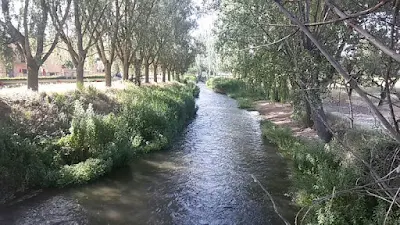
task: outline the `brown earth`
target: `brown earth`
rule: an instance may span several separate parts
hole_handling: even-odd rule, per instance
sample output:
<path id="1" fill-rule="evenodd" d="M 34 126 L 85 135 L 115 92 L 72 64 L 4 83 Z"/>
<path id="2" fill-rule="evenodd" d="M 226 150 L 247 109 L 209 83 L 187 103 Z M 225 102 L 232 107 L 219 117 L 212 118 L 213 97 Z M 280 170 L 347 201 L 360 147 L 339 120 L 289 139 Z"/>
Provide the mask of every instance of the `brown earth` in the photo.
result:
<path id="1" fill-rule="evenodd" d="M 256 101 L 256 110 L 261 114 L 262 118 L 270 121 L 278 125 L 290 128 L 295 136 L 303 137 L 309 139 L 318 138 L 316 131 L 310 128 L 304 128 L 298 123 L 294 121 L 291 117 L 293 113 L 293 109 L 290 104 L 274 103 L 267 101 Z"/>

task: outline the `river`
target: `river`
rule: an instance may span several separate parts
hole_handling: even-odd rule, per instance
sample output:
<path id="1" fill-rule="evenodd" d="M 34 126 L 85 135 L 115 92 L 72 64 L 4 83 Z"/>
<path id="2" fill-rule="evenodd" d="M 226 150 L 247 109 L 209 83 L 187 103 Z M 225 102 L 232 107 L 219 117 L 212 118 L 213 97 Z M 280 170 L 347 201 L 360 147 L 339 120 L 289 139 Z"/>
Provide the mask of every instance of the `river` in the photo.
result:
<path id="1" fill-rule="evenodd" d="M 30 198 L 0 208 L 0 225 L 14 224 L 18 225 L 55 224 L 81 225 L 88 224 L 98 225 L 119 224 L 180 224 L 185 225 L 210 224 L 243 224 L 247 225 L 258 224 L 262 225 L 266 224 L 277 225 L 284 224 L 275 211 L 270 198 L 263 190 L 262 186 L 271 194 L 279 212 L 289 221 L 293 221 L 294 210 L 285 194 L 288 192 L 287 166 L 284 159 L 277 153 L 275 148 L 264 144 L 261 135 L 259 120 L 256 114 L 238 109 L 236 101 L 207 89 L 203 84 L 199 84 L 201 91 L 197 104 L 199 108 L 197 116 L 188 126 L 182 135 L 170 149 L 150 154 L 136 160 L 128 167 L 119 169 L 93 183 L 79 187 L 57 190 L 45 190 Z"/>

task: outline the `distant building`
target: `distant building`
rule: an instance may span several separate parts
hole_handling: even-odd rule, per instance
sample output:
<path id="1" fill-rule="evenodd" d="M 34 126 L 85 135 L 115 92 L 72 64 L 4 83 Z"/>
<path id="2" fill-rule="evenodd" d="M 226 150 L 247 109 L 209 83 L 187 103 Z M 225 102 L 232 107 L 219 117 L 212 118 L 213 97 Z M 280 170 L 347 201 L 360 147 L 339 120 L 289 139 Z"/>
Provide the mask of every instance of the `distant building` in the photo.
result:
<path id="1" fill-rule="evenodd" d="M 39 76 L 59 76 L 74 77 L 76 72 L 74 68 L 68 68 L 64 65 L 66 60 L 64 59 L 69 59 L 69 55 L 64 52 L 59 53 L 53 52 L 45 62 L 39 69 Z M 5 66 L 3 62 L 0 62 L 0 77 L 23 77 L 28 75 L 28 71 L 24 55 L 19 54 L 15 49 L 14 54 L 14 60 L 12 63 L 12 70 L 7 71 Z M 104 72 L 104 66 L 101 60 L 97 59 L 93 64 L 86 63 L 86 67 L 85 74 L 89 74 L 100 73 Z"/>

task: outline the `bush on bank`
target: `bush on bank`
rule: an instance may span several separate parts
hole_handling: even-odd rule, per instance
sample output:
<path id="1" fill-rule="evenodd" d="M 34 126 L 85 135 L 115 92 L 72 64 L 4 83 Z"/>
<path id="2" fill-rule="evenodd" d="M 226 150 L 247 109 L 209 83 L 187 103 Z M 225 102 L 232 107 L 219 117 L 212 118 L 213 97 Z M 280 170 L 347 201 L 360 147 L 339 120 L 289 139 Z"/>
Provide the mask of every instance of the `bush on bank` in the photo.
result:
<path id="1" fill-rule="evenodd" d="M 355 225 L 362 224 L 382 224 L 385 219 L 390 203 L 382 201 L 368 195 L 365 189 L 359 187 L 371 182 L 368 173 L 364 167 L 356 163 L 343 153 L 335 139 L 330 145 L 325 146 L 317 141 L 313 142 L 301 139 L 293 136 L 290 129 L 279 127 L 268 121 L 262 122 L 262 129 L 264 137 L 270 142 L 276 145 L 285 156 L 291 159 L 292 169 L 291 177 L 292 181 L 292 196 L 295 202 L 301 207 L 305 207 L 301 215 L 300 220 L 305 215 L 305 219 L 302 224 L 340 225 L 351 224 Z M 345 135 L 349 135 L 356 151 L 365 154 L 362 156 L 369 160 L 371 152 L 366 149 L 373 148 L 377 148 L 377 151 L 384 151 L 388 144 L 387 139 L 383 136 L 375 134 L 369 139 L 362 138 L 366 131 L 352 131 Z M 393 207 L 391 212 L 386 220 L 386 224 L 394 225 L 399 224 L 400 212 L 399 208 Z M 305 212 L 310 209 L 306 216 Z M 374 188 L 372 185 L 367 188 Z M 360 142 L 355 144 L 355 140 Z"/>
<path id="2" fill-rule="evenodd" d="M 124 166 L 133 158 L 141 154 L 162 149 L 169 146 L 178 133 L 184 128 L 189 119 L 195 115 L 196 111 L 194 95 L 196 87 L 192 82 L 187 85 L 175 84 L 162 87 L 158 86 L 138 87 L 133 86 L 121 91 L 112 91 L 106 94 L 91 88 L 63 95 L 59 94 L 49 95 L 43 94 L 31 101 L 14 103 L 13 110 L 7 118 L 1 120 L 0 135 L 0 202 L 12 198 L 16 192 L 21 192 L 33 187 L 63 186 L 86 183 L 103 175 L 115 167 Z"/>
<path id="3" fill-rule="evenodd" d="M 226 94 L 231 97 L 237 100 L 239 108 L 246 109 L 254 109 L 254 101 L 261 100 L 266 98 L 266 93 L 260 88 L 255 87 L 251 87 L 241 80 L 228 78 L 216 77 L 217 78 L 212 78 L 207 81 L 207 86 L 213 89 L 216 93 Z"/>
<path id="4" fill-rule="evenodd" d="M 198 98 L 200 93 L 200 89 L 196 84 L 198 81 L 197 77 L 193 75 L 188 75 L 184 76 L 182 83 L 183 82 L 185 84 L 190 86 L 193 90 L 193 95 L 197 98 Z"/>

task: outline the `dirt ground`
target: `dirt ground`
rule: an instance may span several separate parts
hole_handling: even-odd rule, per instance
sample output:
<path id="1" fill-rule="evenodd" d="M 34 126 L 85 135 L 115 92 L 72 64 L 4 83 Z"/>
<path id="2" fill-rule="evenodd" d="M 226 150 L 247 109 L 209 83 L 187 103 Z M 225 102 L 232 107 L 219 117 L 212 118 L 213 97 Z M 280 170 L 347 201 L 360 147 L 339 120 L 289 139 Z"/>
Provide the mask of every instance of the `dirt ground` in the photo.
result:
<path id="1" fill-rule="evenodd" d="M 257 110 L 263 118 L 271 121 L 278 125 L 286 126 L 292 129 L 294 133 L 294 135 L 309 138 L 316 138 L 317 136 L 315 131 L 309 128 L 303 128 L 297 123 L 291 119 L 293 109 L 290 104 L 272 103 L 268 101 L 259 101 L 255 103 Z M 330 93 L 325 95 L 323 100 L 326 113 L 336 116 L 350 123 L 350 109 L 348 97 L 344 89 L 333 89 Z M 361 97 L 357 93 L 353 93 L 352 97 L 354 118 L 354 125 L 367 129 L 382 129 L 380 123 Z M 378 108 L 384 116 L 393 124 L 388 104 L 384 104 Z M 379 96 L 379 90 L 370 88 L 365 91 L 375 96 Z M 398 120 L 400 117 L 400 107 L 395 106 L 394 111 Z M 400 106 L 400 102 L 396 96 L 392 96 L 393 102 Z M 375 105 L 378 105 L 379 99 L 370 98 Z"/>
<path id="2" fill-rule="evenodd" d="M 353 93 L 352 97 L 354 117 L 354 121 L 355 125 L 358 125 L 368 129 L 381 129 L 380 122 L 376 118 L 374 114 L 366 104 L 362 98 L 356 93 Z M 324 103 L 324 107 L 327 113 L 331 113 L 345 119 L 350 119 L 350 109 L 348 97 L 344 89 L 333 89 L 331 93 L 325 96 Z M 378 107 L 378 108 L 385 118 L 387 118 L 389 122 L 393 124 L 388 104 L 384 103 L 384 104 Z M 394 112 L 398 120 L 400 117 L 400 101 L 395 95 L 391 95 L 394 106 Z M 379 96 L 380 94 L 378 88 L 368 88 L 364 90 L 375 96 Z M 379 100 L 375 98 L 370 98 L 377 107 Z"/>
<path id="3" fill-rule="evenodd" d="M 292 105 L 288 104 L 276 103 L 272 103 L 268 101 L 256 101 L 256 110 L 261 114 L 262 118 L 270 121 L 278 125 L 288 127 L 292 130 L 295 136 L 300 136 L 306 138 L 318 138 L 317 134 L 313 129 L 309 128 L 302 128 L 299 124 L 292 120 L 291 116 L 293 111 Z"/>

